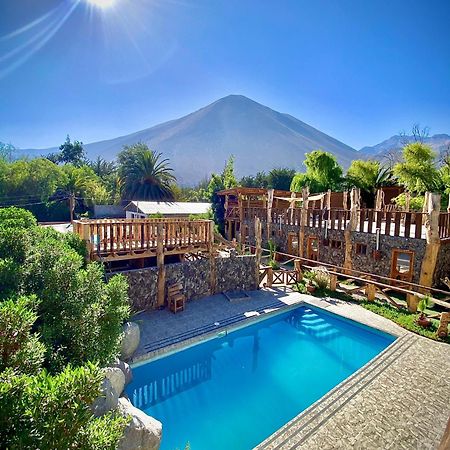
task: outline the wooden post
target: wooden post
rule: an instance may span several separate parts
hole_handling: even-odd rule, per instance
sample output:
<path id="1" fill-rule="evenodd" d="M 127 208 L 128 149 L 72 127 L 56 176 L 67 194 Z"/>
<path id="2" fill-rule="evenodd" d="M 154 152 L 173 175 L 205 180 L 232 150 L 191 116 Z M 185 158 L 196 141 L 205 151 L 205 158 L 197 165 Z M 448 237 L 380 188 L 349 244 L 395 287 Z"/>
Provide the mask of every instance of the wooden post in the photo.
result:
<path id="1" fill-rule="evenodd" d="M 75 233 L 79 234 L 81 238 L 85 241 L 87 249 L 87 253 L 86 258 L 87 262 L 89 262 L 91 258 L 94 249 L 93 247 L 93 243 L 91 242 L 90 229 L 89 223 L 80 222 L 76 222 L 73 224 L 74 228 L 73 227 L 74 233 Z"/>
<path id="2" fill-rule="evenodd" d="M 243 240 L 243 215 L 243 199 L 241 194 L 239 192 L 238 196 L 239 216 L 240 227 L 239 232 L 239 244 L 241 244 L 242 246 Z"/>
<path id="3" fill-rule="evenodd" d="M 336 291 L 337 285 L 337 275 L 333 274 L 331 274 L 330 277 L 330 290 L 332 291 Z"/>
<path id="4" fill-rule="evenodd" d="M 164 261 L 164 243 L 165 231 L 163 223 L 157 223 L 157 265 L 158 269 L 157 286 L 157 303 L 158 307 L 164 306 L 165 300 L 165 281 L 166 275 Z"/>
<path id="5" fill-rule="evenodd" d="M 267 271 L 267 284 L 266 282 L 267 287 L 272 287 L 273 281 L 273 268 L 271 267 L 269 267 Z"/>
<path id="6" fill-rule="evenodd" d="M 438 336 L 441 338 L 446 338 L 448 335 L 448 327 L 450 323 L 450 312 L 442 312 L 440 318 L 439 326 L 437 332 Z"/>
<path id="7" fill-rule="evenodd" d="M 217 287 L 217 276 L 216 261 L 214 249 L 214 223 L 212 220 L 209 224 L 208 235 L 208 249 L 210 268 L 210 294 L 213 295 L 216 293 Z"/>
<path id="8" fill-rule="evenodd" d="M 351 203 L 350 208 L 350 219 L 346 226 L 344 233 L 345 241 L 345 250 L 344 265 L 343 265 L 345 269 L 352 269 L 352 233 L 357 229 L 359 217 L 360 203 L 360 190 L 356 188 L 352 188 L 350 196 Z"/>
<path id="9" fill-rule="evenodd" d="M 407 294 L 406 297 L 407 306 L 410 313 L 415 313 L 417 312 L 417 308 L 419 301 L 419 300 L 418 296 L 411 294 Z"/>
<path id="10" fill-rule="evenodd" d="M 272 222 L 272 210 L 274 193 L 274 189 L 268 189 L 267 194 L 268 197 L 267 202 L 267 240 L 271 240 Z"/>
<path id="11" fill-rule="evenodd" d="M 375 296 L 376 290 L 375 285 L 371 284 L 367 284 L 365 288 L 365 292 L 368 301 L 373 301 L 375 300 Z"/>
<path id="12" fill-rule="evenodd" d="M 69 193 L 69 204 L 70 218 L 70 222 L 73 223 L 74 218 L 75 200 L 75 196 L 72 192 L 70 195 Z"/>
<path id="13" fill-rule="evenodd" d="M 297 280 L 300 281 L 303 279 L 303 275 L 301 267 L 301 260 L 297 259 L 295 260 L 294 261 L 294 268 L 297 273 Z"/>
<path id="14" fill-rule="evenodd" d="M 377 211 L 381 211 L 383 207 L 383 200 L 384 194 L 382 190 L 383 189 L 377 189 L 376 195 L 375 208 Z"/>
<path id="15" fill-rule="evenodd" d="M 299 244 L 298 242 L 299 250 L 299 257 L 303 257 L 304 253 L 305 237 L 305 227 L 310 224 L 307 223 L 308 219 L 308 207 L 309 199 L 308 201 L 309 193 L 309 189 L 307 186 L 302 188 L 302 201 L 301 218 L 299 236 Z"/>
<path id="16" fill-rule="evenodd" d="M 348 191 L 344 191 L 343 194 L 343 209 L 346 211 L 348 208 Z"/>
<path id="17" fill-rule="evenodd" d="M 427 242 L 424 256 L 422 261 L 419 284 L 432 287 L 434 273 L 439 252 L 440 245 L 439 228 L 440 204 L 440 195 L 426 192 L 425 197 L 424 209 L 426 208 L 427 215 L 425 220 L 426 240 Z"/>
<path id="18" fill-rule="evenodd" d="M 326 202 L 325 206 L 327 211 L 329 212 L 331 208 L 331 196 L 332 192 L 330 188 L 327 192 L 326 197 Z"/>
<path id="19" fill-rule="evenodd" d="M 259 272 L 261 264 L 262 250 L 262 228 L 260 219 L 257 217 L 255 220 L 255 244 L 256 248 L 255 252 L 256 258 L 256 269 L 255 267 L 256 274 L 255 274 L 257 286 L 259 289 Z"/>

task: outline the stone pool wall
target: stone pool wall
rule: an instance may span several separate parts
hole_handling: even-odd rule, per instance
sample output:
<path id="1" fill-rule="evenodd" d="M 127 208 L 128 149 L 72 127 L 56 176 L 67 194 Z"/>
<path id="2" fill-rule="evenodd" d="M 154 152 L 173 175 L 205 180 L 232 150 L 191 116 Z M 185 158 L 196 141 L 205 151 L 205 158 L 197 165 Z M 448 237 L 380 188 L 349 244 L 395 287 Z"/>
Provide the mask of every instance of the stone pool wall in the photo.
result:
<path id="1" fill-rule="evenodd" d="M 256 257 L 252 255 L 240 255 L 227 258 L 215 257 L 216 267 L 216 288 L 213 293 L 210 286 L 211 274 L 210 260 L 206 259 L 170 264 L 165 264 L 166 274 L 166 293 L 168 285 L 179 282 L 183 283 L 183 290 L 188 300 L 199 298 L 221 292 L 236 290 L 253 290 L 258 288 L 258 282 L 256 275 Z M 157 307 L 157 287 L 158 267 L 152 267 L 121 272 L 129 281 L 129 298 L 133 311 L 151 310 Z"/>

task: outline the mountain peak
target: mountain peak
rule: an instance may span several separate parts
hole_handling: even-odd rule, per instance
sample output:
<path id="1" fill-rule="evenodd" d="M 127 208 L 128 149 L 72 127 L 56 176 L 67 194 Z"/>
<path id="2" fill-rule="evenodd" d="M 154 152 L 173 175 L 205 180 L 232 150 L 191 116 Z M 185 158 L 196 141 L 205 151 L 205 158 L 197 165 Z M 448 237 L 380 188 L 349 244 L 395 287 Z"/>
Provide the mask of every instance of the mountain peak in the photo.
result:
<path id="1" fill-rule="evenodd" d="M 288 167 L 302 171 L 302 164 L 306 153 L 316 149 L 326 150 L 334 154 L 345 168 L 358 156 L 355 150 L 292 116 L 278 112 L 241 94 L 230 94 L 186 116 L 127 135 L 104 141 L 84 145 L 88 158 L 94 159 L 98 156 L 111 161 L 124 146 L 140 142 L 145 143 L 152 149 L 162 153 L 164 157 L 169 159 L 179 182 L 184 185 L 193 185 L 213 173 L 221 171 L 225 162 L 231 154 L 235 156 L 235 169 L 237 177 L 254 174 L 260 171 L 269 171 L 276 167 Z M 40 149 L 39 154 L 46 153 Z"/>

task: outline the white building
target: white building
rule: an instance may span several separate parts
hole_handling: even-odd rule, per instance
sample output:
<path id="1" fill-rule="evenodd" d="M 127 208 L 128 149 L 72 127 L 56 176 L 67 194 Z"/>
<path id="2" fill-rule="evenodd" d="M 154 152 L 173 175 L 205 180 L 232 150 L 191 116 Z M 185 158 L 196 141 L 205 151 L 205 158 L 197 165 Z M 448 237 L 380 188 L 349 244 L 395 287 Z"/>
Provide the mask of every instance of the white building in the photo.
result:
<path id="1" fill-rule="evenodd" d="M 146 218 L 152 215 L 160 214 L 164 217 L 173 218 L 187 218 L 191 215 L 206 214 L 211 207 L 211 203 L 183 202 L 159 202 L 137 201 L 131 201 L 125 208 L 126 218 Z"/>

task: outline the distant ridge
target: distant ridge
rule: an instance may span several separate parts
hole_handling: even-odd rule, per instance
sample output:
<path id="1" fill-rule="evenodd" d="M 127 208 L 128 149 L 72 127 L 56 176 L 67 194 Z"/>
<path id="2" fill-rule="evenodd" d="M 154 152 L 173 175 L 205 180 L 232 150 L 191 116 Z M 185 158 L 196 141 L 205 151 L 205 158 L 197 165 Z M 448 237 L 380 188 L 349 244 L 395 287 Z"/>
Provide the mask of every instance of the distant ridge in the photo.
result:
<path id="1" fill-rule="evenodd" d="M 230 154 L 234 155 L 237 176 L 252 174 L 262 170 L 267 171 L 275 167 L 291 167 L 301 171 L 305 154 L 311 150 L 322 149 L 333 153 L 344 167 L 348 167 L 351 161 L 359 156 L 358 152 L 350 147 L 288 114 L 280 113 L 241 95 L 229 95 L 201 109 L 183 117 L 124 136 L 84 145 L 88 155 L 92 159 L 100 156 L 111 161 L 124 145 L 129 145 L 140 141 L 147 143 L 150 148 L 163 153 L 164 157 L 169 158 L 178 180 L 183 184 L 193 184 L 214 172 L 221 171 L 226 160 Z M 56 149 L 27 150 L 23 153 L 35 155 L 45 154 Z"/>
<path id="2" fill-rule="evenodd" d="M 364 147 L 359 151 L 370 157 L 380 157 L 387 152 L 400 151 L 407 142 L 414 142 L 414 136 L 407 136 L 395 135 L 387 139 L 376 145 Z M 438 154 L 440 154 L 446 150 L 450 149 L 450 135 L 446 134 L 437 134 L 430 137 L 423 138 L 424 143 L 431 146 L 436 152 Z"/>

